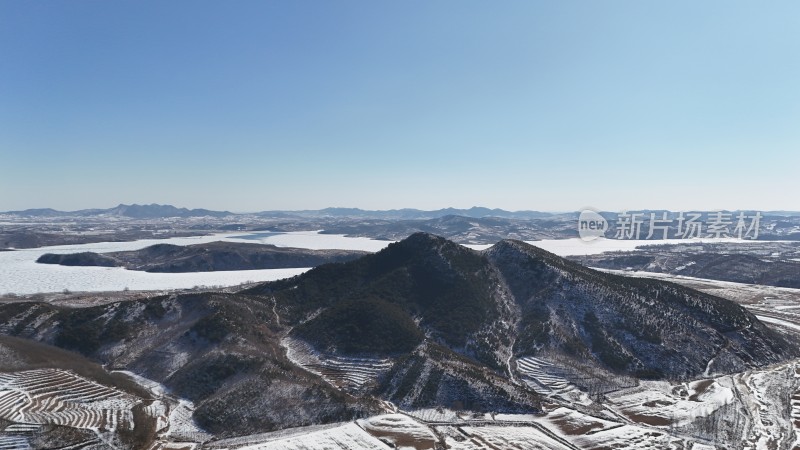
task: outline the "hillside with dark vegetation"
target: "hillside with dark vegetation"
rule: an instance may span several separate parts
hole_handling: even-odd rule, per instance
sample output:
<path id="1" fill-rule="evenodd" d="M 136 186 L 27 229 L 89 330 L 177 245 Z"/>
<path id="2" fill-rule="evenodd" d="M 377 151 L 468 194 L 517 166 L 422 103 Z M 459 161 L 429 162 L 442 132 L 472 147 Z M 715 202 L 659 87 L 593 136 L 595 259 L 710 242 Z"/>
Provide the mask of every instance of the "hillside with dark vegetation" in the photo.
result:
<path id="1" fill-rule="evenodd" d="M 511 313 L 505 304 L 496 302 L 494 290 L 500 281 L 487 259 L 476 252 L 447 240 L 424 233 L 417 233 L 403 241 L 391 244 L 384 250 L 349 263 L 324 265 L 298 277 L 265 284 L 248 291 L 253 294 L 270 295 L 276 299 L 280 313 L 287 321 L 300 324 L 311 313 L 321 308 L 332 308 L 345 301 L 385 302 L 400 309 L 407 320 L 419 321 L 420 329 L 442 344 L 473 356 L 484 364 L 499 368 L 505 363 L 496 351 L 508 347 L 511 330 L 500 320 Z M 359 344 L 349 341 L 349 334 L 335 331 L 325 331 L 341 337 L 336 346 L 342 348 L 351 347 Z M 329 325 L 339 328 L 354 326 L 355 316 Z M 298 331 L 302 336 L 312 340 L 316 339 L 301 327 Z"/>
<path id="2" fill-rule="evenodd" d="M 195 418 L 208 431 L 222 435 L 234 435 L 350 419 L 378 411 L 377 406 L 368 399 L 355 399 L 333 388 L 318 377 L 299 368 L 287 359 L 277 336 L 281 329 L 269 305 L 260 299 L 242 295 L 213 294 L 209 293 L 159 297 L 86 308 L 59 308 L 45 303 L 17 303 L 0 305 L 0 324 L 15 324 L 6 328 L 8 333 L 49 344 L 74 352 L 111 368 L 129 370 L 165 384 L 175 394 L 193 401 L 196 405 Z"/>
<path id="3" fill-rule="evenodd" d="M 519 325 L 520 337 L 514 351 L 520 355 L 532 355 L 555 351 L 575 358 L 592 360 L 615 372 L 650 378 L 682 379 L 700 376 L 706 371 L 726 373 L 776 362 L 799 354 L 796 347 L 760 322 L 757 318 L 738 304 L 671 283 L 656 280 L 616 276 L 593 270 L 521 242 L 504 241 L 484 252 L 500 271 L 521 310 Z"/>
<path id="4" fill-rule="evenodd" d="M 110 267 L 118 267 L 122 265 L 117 259 L 93 252 L 79 252 L 81 253 L 63 254 L 59 254 L 47 253 L 39 257 L 36 262 L 43 264 L 55 264 L 65 266 L 87 266 Z"/>
<path id="5" fill-rule="evenodd" d="M 73 254 L 43 254 L 36 262 L 46 264 L 57 264 L 67 266 L 87 266 L 124 267 L 128 269 L 150 272 L 166 272 L 170 273 L 268 269 L 312 267 L 327 263 L 349 261 L 365 255 L 365 252 L 344 250 L 315 250 L 279 247 L 273 245 L 225 242 L 218 241 L 209 243 L 184 246 L 168 244 L 157 244 L 139 250 L 98 254 L 91 252 L 85 252 Z"/>
<path id="6" fill-rule="evenodd" d="M 379 299 L 344 300 L 325 310 L 312 319 L 297 326 L 293 331 L 295 335 L 304 338 L 322 351 L 340 351 L 347 354 L 373 353 L 386 354 L 410 352 L 424 339 L 424 335 L 409 315 L 400 308 L 384 300 Z"/>
<path id="7" fill-rule="evenodd" d="M 349 263 L 323 266 L 291 279 L 268 283 L 250 290 L 254 294 L 267 294 L 274 297 L 283 316 L 299 325 L 316 310 L 324 314 L 354 300 L 390 303 L 401 309 L 433 341 L 500 371 L 509 355 L 520 356 L 558 354 L 592 363 L 617 373 L 648 378 L 684 379 L 699 376 L 707 370 L 726 372 L 773 363 L 799 354 L 796 348 L 740 306 L 732 302 L 663 281 L 617 276 L 595 271 L 519 241 L 503 241 L 481 253 L 428 234 L 419 233 L 380 252 Z M 312 342 L 323 342 L 342 351 L 358 348 L 359 335 L 344 331 L 357 326 L 357 316 L 343 316 L 323 327 L 299 327 L 295 333 Z"/>

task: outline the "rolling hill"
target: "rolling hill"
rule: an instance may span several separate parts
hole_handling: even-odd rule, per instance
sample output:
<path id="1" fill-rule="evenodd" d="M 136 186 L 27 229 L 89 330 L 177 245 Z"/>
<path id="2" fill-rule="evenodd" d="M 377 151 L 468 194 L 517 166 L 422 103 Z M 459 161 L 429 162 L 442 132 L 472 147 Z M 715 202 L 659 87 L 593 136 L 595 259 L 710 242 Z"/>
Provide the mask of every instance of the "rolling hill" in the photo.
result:
<path id="1" fill-rule="evenodd" d="M 590 362 L 600 368 L 631 376 L 676 379 L 693 378 L 707 372 L 726 372 L 773 363 L 798 354 L 795 348 L 738 304 L 666 282 L 622 277 L 598 272 L 519 241 L 503 241 L 480 253 L 432 235 L 418 233 L 375 254 L 348 263 L 322 266 L 292 279 L 273 282 L 251 289 L 250 293 L 274 296 L 281 315 L 298 326 L 292 333 L 324 348 L 342 352 L 366 350 L 358 342 L 370 342 L 376 355 L 385 338 L 360 326 L 358 316 L 339 313 L 354 302 L 367 302 L 389 314 L 417 322 L 420 330 L 432 341 L 499 371 L 511 357 L 555 354 Z M 413 332 L 402 334 L 412 341 Z"/>
<path id="2" fill-rule="evenodd" d="M 327 263 L 348 261 L 367 254 L 360 251 L 334 250 L 315 250 L 281 247 L 271 245 L 217 241 L 209 243 L 184 246 L 168 244 L 157 244 L 139 250 L 98 254 L 91 252 L 86 252 L 71 254 L 44 254 L 36 262 L 46 264 L 56 264 L 68 266 L 87 266 L 124 267 L 128 269 L 150 272 L 196 272 L 311 267 Z"/>

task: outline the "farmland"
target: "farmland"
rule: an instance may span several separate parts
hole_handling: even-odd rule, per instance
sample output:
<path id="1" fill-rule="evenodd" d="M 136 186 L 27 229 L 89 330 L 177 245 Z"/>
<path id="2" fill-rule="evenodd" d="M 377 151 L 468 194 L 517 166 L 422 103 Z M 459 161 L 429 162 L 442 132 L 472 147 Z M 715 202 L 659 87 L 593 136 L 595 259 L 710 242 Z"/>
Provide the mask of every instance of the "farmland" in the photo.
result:
<path id="1" fill-rule="evenodd" d="M 43 442 L 57 442 L 60 447 L 69 443 L 74 448 L 138 448 L 142 445 L 162 447 L 174 441 L 195 441 L 208 439 L 208 435 L 202 432 L 193 424 L 191 406 L 167 396 L 143 398 L 114 387 L 101 384 L 66 370 L 58 369 L 36 369 L 0 373 L 0 423 L 6 424 L 0 434 L 0 449 L 41 448 Z"/>
<path id="2" fill-rule="evenodd" d="M 334 386 L 352 392 L 358 392 L 371 385 L 375 384 L 380 376 L 385 373 L 392 367 L 393 363 L 389 358 L 347 358 L 333 355 L 329 356 L 316 352 L 308 345 L 301 341 L 288 338 L 284 338 L 282 344 L 286 349 L 288 358 L 294 363 L 315 374 L 320 376 Z"/>
<path id="3" fill-rule="evenodd" d="M 638 450 L 649 449 L 704 450 L 719 448 L 759 449 L 766 448 L 793 448 L 797 439 L 793 433 L 800 425 L 800 360 L 764 369 L 686 382 L 643 381 L 634 386 L 605 393 L 602 403 L 595 402 L 584 393 L 580 403 L 572 403 L 571 396 L 577 389 L 565 379 L 558 380 L 552 375 L 542 381 L 550 388 L 550 400 L 542 414 L 513 414 L 477 413 L 444 409 L 395 410 L 387 414 L 330 426 L 282 431 L 207 443 L 204 447 L 256 450 L 289 449 L 382 449 L 397 448 L 416 450 L 447 448 L 463 450 L 492 449 L 564 449 L 568 450 L 609 448 Z M 522 369 L 521 373 L 530 381 L 541 371 Z M 530 367 L 531 361 L 518 362 L 519 367 Z"/>
<path id="4" fill-rule="evenodd" d="M 121 434 L 132 432 L 137 426 L 134 415 L 137 406 L 144 404 L 145 400 L 111 387 L 94 382 L 70 372 L 57 369 L 38 369 L 8 373 L 0 373 L 0 418 L 10 423 L 3 432 L 7 440 L 15 441 L 17 445 L 32 439 L 34 435 L 55 426 L 74 428 L 90 431 L 89 438 L 82 445 L 98 443 L 115 444 Z M 144 421 L 139 421 L 138 426 L 142 428 L 146 427 Z"/>

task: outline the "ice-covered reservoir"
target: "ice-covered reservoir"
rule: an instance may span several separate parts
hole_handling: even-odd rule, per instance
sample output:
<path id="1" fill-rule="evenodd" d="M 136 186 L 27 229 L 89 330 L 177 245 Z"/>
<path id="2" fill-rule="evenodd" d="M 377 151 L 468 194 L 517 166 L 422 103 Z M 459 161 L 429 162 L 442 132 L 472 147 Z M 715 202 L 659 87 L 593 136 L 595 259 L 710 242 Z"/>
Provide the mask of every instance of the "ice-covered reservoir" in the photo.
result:
<path id="1" fill-rule="evenodd" d="M 310 249 L 339 249 L 375 252 L 387 246 L 390 241 L 339 235 L 322 234 L 318 231 L 279 233 L 227 233 L 204 236 L 141 240 L 128 242 L 109 242 L 56 246 L 0 252 L 0 293 L 32 294 L 41 292 L 84 291 L 152 290 L 183 289 L 199 286 L 230 286 L 252 281 L 270 281 L 293 276 L 305 272 L 308 268 L 176 273 L 151 273 L 127 270 L 123 268 L 91 267 L 72 267 L 35 263 L 43 253 L 111 252 L 137 250 L 154 244 L 165 243 L 177 245 L 188 245 L 220 241 L 258 243 Z M 673 243 L 686 243 L 686 240 L 644 241 L 601 239 L 587 243 L 576 239 L 532 241 L 530 243 L 562 256 L 592 254 L 608 251 L 630 250 L 642 245 Z M 468 245 L 478 250 L 490 247 L 488 245 Z"/>
<path id="2" fill-rule="evenodd" d="M 129 242 L 109 242 L 56 246 L 0 252 L 0 293 L 32 294 L 41 292 L 80 291 L 119 291 L 127 288 L 131 290 L 155 290 L 191 288 L 195 286 L 229 286 L 251 281 L 268 281 L 294 276 L 309 269 L 304 268 L 178 273 L 151 273 L 115 267 L 72 267 L 35 263 L 37 259 L 44 253 L 109 252 L 137 250 L 156 244 L 190 245 L 218 241 L 261 243 L 285 247 L 294 247 L 312 249 L 343 249 L 377 251 L 388 245 L 387 241 L 322 234 L 316 231 L 305 232 L 245 234 L 239 233 L 218 234 L 206 236 L 140 240 Z"/>

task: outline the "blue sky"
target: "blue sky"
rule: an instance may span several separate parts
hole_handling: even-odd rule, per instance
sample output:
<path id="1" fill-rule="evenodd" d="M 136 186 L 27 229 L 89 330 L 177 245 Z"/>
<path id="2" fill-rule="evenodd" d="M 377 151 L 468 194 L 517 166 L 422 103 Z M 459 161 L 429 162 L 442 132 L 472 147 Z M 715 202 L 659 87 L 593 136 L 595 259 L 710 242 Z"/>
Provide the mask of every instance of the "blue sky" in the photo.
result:
<path id="1" fill-rule="evenodd" d="M 118 1 L 28 2 L 0 1 L 0 210 L 40 207 L 72 209 L 152 202 L 237 211 L 345 206 L 375 209 L 489 206 L 508 209 L 573 210 L 588 206 L 604 209 L 800 209 L 800 6 L 799 2 L 680 1 L 658 2 L 626 1 L 277 1 Z"/>

